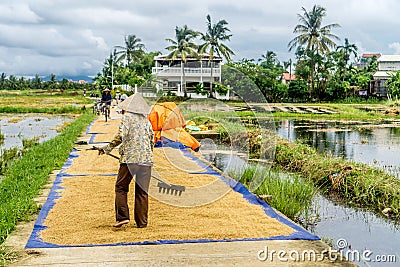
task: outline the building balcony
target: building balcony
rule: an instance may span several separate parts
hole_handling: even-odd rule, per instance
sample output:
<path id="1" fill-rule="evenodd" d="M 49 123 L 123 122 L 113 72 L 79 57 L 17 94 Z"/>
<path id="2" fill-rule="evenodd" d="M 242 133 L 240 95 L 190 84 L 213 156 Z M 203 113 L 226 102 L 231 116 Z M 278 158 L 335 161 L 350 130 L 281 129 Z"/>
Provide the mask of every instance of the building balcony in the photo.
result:
<path id="1" fill-rule="evenodd" d="M 182 76 L 182 68 L 180 67 L 153 67 L 152 70 L 152 74 L 157 76 L 160 77 L 178 77 Z M 195 77 L 210 76 L 211 74 L 211 68 L 186 68 L 185 66 L 184 71 L 185 77 Z M 219 77 L 221 73 L 219 68 L 212 68 L 214 77 Z"/>

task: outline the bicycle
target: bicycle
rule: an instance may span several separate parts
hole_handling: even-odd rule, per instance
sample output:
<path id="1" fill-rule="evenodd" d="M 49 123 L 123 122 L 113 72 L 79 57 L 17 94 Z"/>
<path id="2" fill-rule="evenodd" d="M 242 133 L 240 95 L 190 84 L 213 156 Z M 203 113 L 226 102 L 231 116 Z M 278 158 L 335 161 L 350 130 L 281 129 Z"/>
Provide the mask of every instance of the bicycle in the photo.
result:
<path id="1" fill-rule="evenodd" d="M 101 106 L 100 102 L 94 102 L 93 109 L 93 114 L 100 115 L 101 110 Z"/>
<path id="2" fill-rule="evenodd" d="M 108 119 L 110 119 L 110 105 L 106 103 L 110 103 L 112 101 L 106 101 L 108 102 L 103 102 L 102 111 L 102 112 L 105 116 L 105 121 L 107 122 Z"/>

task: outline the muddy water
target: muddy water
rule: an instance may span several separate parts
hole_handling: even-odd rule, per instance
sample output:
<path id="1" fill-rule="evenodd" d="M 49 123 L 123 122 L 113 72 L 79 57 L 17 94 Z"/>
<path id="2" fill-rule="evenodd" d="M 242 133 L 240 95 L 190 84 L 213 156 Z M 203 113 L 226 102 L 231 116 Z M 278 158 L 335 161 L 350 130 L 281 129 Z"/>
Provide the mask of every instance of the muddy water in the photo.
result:
<path id="1" fill-rule="evenodd" d="M 400 127 L 399 123 L 372 124 L 361 122 L 346 123 L 318 121 L 283 120 L 276 122 L 277 134 L 281 137 L 293 141 L 301 141 L 315 148 L 321 153 L 330 153 L 338 157 L 364 163 L 381 168 L 391 174 L 400 177 Z M 399 266 L 400 258 L 400 225 L 388 220 L 382 216 L 378 216 L 368 211 L 347 207 L 333 199 L 328 199 L 319 194 L 313 201 L 314 207 L 305 218 L 303 226 L 318 236 L 330 239 L 337 249 L 346 245 L 342 252 L 345 254 L 351 251 L 361 254 L 365 252 L 365 260 L 355 258 L 356 263 L 362 266 Z M 395 257 L 397 263 L 392 262 Z"/>
<path id="2" fill-rule="evenodd" d="M 325 122 L 323 121 L 317 122 L 290 120 L 276 121 L 276 126 L 278 135 L 291 141 L 299 140 L 315 148 L 320 152 L 327 152 L 339 157 L 346 159 L 364 163 L 381 168 L 393 175 L 400 177 L 400 124 L 396 123 L 387 124 L 371 124 L 360 122 L 349 123 L 345 124 L 337 122 Z"/>
<path id="3" fill-rule="evenodd" d="M 341 203 L 318 194 L 313 200 L 312 208 L 302 215 L 299 220 L 304 228 L 323 239 L 332 245 L 334 249 L 341 250 L 342 255 L 346 256 L 360 266 L 399 266 L 400 258 L 400 225 L 365 210 L 348 207 Z M 397 129 L 384 128 L 386 129 L 373 127 L 374 129 L 365 134 L 365 129 L 358 130 L 353 124 L 348 130 L 346 125 L 342 130 L 331 131 L 311 131 L 316 128 L 305 125 L 292 123 L 291 128 L 302 130 L 290 131 L 286 137 L 292 141 L 298 138 L 307 138 L 319 151 L 330 151 L 336 155 L 365 162 L 376 160 L 390 165 L 397 162 L 386 155 L 383 151 L 389 148 L 393 151 L 398 151 L 398 141 Z M 246 166 L 246 162 L 242 157 L 228 154 L 223 149 L 229 150 L 229 148 L 218 145 L 213 155 L 204 156 L 225 172 Z M 283 138 L 288 132 L 288 127 L 283 127 L 278 125 L 277 130 Z M 384 158 L 379 156 L 378 151 L 382 151 Z M 361 142 L 364 138 L 369 141 Z M 346 141 L 352 144 L 341 143 Z M 321 136 L 326 138 L 319 140 Z M 318 133 L 327 133 L 321 135 Z"/>
<path id="4" fill-rule="evenodd" d="M 72 118 L 68 116 L 57 116 L 25 115 L 4 115 L 0 117 L 0 130 L 4 137 L 4 143 L 0 145 L 0 149 L 8 149 L 14 147 L 22 147 L 22 139 L 31 139 L 35 137 L 39 137 L 39 143 L 54 137 L 58 134 L 57 128 L 58 129 L 64 125 L 64 123 L 68 122 L 72 120 Z"/>

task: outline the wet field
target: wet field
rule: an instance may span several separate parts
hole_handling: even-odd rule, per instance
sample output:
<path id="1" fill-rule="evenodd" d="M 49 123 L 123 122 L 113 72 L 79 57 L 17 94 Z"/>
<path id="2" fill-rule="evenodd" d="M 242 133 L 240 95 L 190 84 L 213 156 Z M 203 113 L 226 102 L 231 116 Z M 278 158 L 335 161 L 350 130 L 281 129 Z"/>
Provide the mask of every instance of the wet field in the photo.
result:
<path id="1" fill-rule="evenodd" d="M 378 216 L 366 210 L 353 208 L 334 198 L 328 198 L 318 193 L 313 200 L 312 208 L 303 214 L 299 219 L 303 227 L 327 241 L 336 249 L 342 248 L 342 254 L 355 253 L 359 260 L 354 261 L 361 266 L 396 266 L 393 260 L 400 261 L 400 225 L 387 219 L 383 216 Z M 293 142 L 297 140 L 314 147 L 321 153 L 326 152 L 345 159 L 364 163 L 381 168 L 390 173 L 399 177 L 400 161 L 400 125 L 396 123 L 374 124 L 362 122 L 342 123 L 338 122 L 291 120 L 275 121 L 276 132 L 280 137 L 285 138 Z M 230 149 L 219 145 L 217 150 L 211 157 L 218 168 L 227 171 L 232 168 L 245 166 L 246 162 L 240 157 L 219 150 Z"/>

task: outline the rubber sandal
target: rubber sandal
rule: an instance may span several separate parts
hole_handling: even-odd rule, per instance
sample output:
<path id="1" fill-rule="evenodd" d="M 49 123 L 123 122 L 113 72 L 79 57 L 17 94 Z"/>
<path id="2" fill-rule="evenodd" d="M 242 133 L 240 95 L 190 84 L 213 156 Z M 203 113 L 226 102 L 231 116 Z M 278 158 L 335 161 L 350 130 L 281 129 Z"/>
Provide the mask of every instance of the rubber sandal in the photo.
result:
<path id="1" fill-rule="evenodd" d="M 124 225 L 129 223 L 129 220 L 122 220 L 124 221 L 117 222 L 117 223 L 113 225 L 113 227 L 118 228 L 119 228 Z"/>

